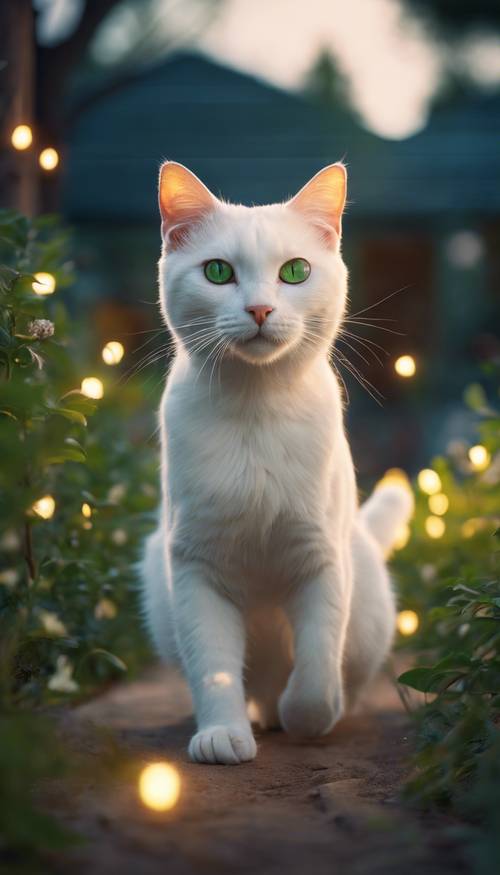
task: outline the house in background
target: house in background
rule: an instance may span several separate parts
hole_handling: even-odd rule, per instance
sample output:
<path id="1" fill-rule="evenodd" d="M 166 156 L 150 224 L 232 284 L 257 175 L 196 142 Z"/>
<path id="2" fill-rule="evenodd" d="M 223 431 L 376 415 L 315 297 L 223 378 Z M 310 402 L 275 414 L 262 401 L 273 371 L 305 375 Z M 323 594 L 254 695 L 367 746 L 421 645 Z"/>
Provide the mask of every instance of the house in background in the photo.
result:
<path id="1" fill-rule="evenodd" d="M 344 225 L 344 251 L 351 275 L 351 311 L 396 321 L 377 323 L 378 329 L 358 325 L 355 331 L 382 345 L 390 355 L 382 368 L 361 344 L 341 349 L 387 399 L 382 412 L 346 374 L 357 432 L 378 445 L 367 461 L 362 437 L 355 452 L 360 469 L 370 476 L 383 465 L 425 461 L 431 451 L 441 449 L 451 410 L 481 359 L 497 353 L 494 326 L 499 323 L 498 291 L 500 276 L 500 187 L 500 97 L 493 95 L 452 103 L 435 111 L 425 131 L 403 141 L 385 141 L 366 131 L 346 107 L 322 107 L 198 55 L 182 54 L 146 71 L 93 104 L 80 116 L 70 138 L 63 182 L 65 214 L 78 231 L 79 299 L 92 314 L 100 341 L 150 327 L 157 313 L 145 303 L 156 300 L 156 265 L 160 246 L 156 196 L 158 166 L 166 157 L 187 164 L 215 193 L 237 202 L 261 204 L 287 198 L 324 165 L 343 158 L 349 169 L 349 205 Z M 413 385 L 396 376 L 391 363 L 401 353 L 413 354 L 421 377 Z M 384 304 L 372 306 L 392 294 Z"/>

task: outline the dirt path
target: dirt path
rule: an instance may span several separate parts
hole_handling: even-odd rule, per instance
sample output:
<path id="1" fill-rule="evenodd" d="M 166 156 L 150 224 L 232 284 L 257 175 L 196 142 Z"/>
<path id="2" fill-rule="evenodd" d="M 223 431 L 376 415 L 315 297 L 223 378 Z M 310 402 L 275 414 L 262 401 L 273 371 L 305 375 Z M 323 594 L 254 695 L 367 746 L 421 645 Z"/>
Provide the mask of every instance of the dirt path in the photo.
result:
<path id="1" fill-rule="evenodd" d="M 55 868 L 62 872 L 133 875 L 232 873 L 342 875 L 444 875 L 466 871 L 452 842 L 447 837 L 447 823 L 439 820 L 425 820 L 399 806 L 396 795 L 407 770 L 411 744 L 409 723 L 389 682 L 382 678 L 374 688 L 362 714 L 344 720 L 330 737 L 313 744 L 296 744 L 280 732 L 258 735 L 259 754 L 256 762 L 235 767 L 193 765 L 187 761 L 186 746 L 193 728 L 189 695 L 178 676 L 155 671 L 141 681 L 116 688 L 105 697 L 77 709 L 66 727 L 69 737 L 92 756 L 90 723 L 113 729 L 136 770 L 149 761 L 165 758 L 177 765 L 182 777 L 182 796 L 176 808 L 167 814 L 154 814 L 141 806 L 131 774 L 100 784 L 90 781 L 69 800 L 61 794 L 58 805 L 60 816 L 88 840 Z"/>

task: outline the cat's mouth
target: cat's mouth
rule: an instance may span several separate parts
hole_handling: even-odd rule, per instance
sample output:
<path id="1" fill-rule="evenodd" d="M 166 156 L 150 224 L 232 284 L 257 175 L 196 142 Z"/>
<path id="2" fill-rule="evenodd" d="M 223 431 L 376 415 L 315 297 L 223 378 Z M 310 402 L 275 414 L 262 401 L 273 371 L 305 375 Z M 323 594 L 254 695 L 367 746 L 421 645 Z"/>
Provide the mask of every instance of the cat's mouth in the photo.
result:
<path id="1" fill-rule="evenodd" d="M 277 358 L 281 356 L 289 345 L 289 340 L 280 335 L 264 333 L 260 330 L 249 336 L 243 336 L 234 340 L 232 344 L 233 352 L 239 357 L 253 364 L 260 364 L 273 361 Z"/>
<path id="2" fill-rule="evenodd" d="M 258 342 L 263 342 L 269 344 L 280 344 L 284 343 L 284 339 L 280 337 L 271 334 L 264 334 L 261 329 L 258 329 L 252 336 L 239 338 L 236 343 L 243 345 L 247 345 L 252 344 Z"/>

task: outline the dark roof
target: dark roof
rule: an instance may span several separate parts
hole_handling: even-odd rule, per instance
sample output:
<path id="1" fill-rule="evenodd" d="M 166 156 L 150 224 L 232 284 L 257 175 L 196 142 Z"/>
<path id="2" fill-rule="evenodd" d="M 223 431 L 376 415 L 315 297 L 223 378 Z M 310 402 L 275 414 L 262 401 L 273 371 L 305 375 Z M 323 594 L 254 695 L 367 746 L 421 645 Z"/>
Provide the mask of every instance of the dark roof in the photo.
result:
<path id="1" fill-rule="evenodd" d="M 321 166 L 344 157 L 350 168 L 350 198 L 354 203 L 351 220 L 367 217 L 431 215 L 449 212 L 500 214 L 500 188 L 492 183 L 500 177 L 500 100 L 498 96 L 475 98 L 435 111 L 425 131 L 404 141 L 386 141 L 367 132 L 346 109 L 318 107 L 299 97 L 197 55 L 182 54 L 144 72 L 127 83 L 90 104 L 77 120 L 68 144 L 65 187 L 65 208 L 71 219 L 95 218 L 156 222 L 155 190 L 159 165 L 164 158 L 181 161 L 199 174 L 211 189 L 238 203 L 268 203 L 291 195 Z"/>

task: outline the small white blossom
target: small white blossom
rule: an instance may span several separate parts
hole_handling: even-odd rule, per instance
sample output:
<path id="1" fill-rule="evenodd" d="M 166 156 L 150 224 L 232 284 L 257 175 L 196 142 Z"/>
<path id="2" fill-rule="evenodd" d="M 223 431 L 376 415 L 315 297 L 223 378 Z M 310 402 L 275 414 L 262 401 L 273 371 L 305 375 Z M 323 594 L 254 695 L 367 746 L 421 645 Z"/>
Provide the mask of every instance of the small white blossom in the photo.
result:
<path id="1" fill-rule="evenodd" d="M 436 567 L 430 563 L 426 563 L 420 567 L 420 571 L 421 577 L 423 581 L 428 583 L 433 581 L 436 577 Z"/>
<path id="2" fill-rule="evenodd" d="M 53 612 L 43 610 L 39 610 L 39 616 L 40 622 L 47 633 L 56 637 L 63 636 L 67 636 L 68 634 L 66 627 L 57 615 Z"/>
<path id="3" fill-rule="evenodd" d="M 115 603 L 111 600 L 107 598 L 102 598 L 96 605 L 94 611 L 94 615 L 96 619 L 112 619 L 116 616 L 117 612 L 117 607 Z"/>
<path id="4" fill-rule="evenodd" d="M 10 568 L 11 569 L 6 569 L 0 572 L 0 584 L 10 588 L 14 587 L 17 583 L 19 579 L 19 574 L 16 569 Z"/>
<path id="5" fill-rule="evenodd" d="M 114 544 L 118 546 L 124 545 L 128 541 L 128 536 L 125 530 L 121 529 L 117 529 L 112 532 L 111 538 Z"/>
<path id="6" fill-rule="evenodd" d="M 28 332 L 34 339 L 43 340 L 53 336 L 55 330 L 53 322 L 47 319 L 33 319 L 28 326 Z"/>
<path id="7" fill-rule="evenodd" d="M 126 493 L 126 485 L 122 483 L 115 484 L 109 489 L 107 499 L 108 497 L 108 501 L 114 504 L 118 504 L 124 497 Z"/>
<path id="8" fill-rule="evenodd" d="M 13 529 L 10 529 L 5 532 L 0 541 L 0 548 L 6 551 L 13 551 L 18 550 L 21 544 L 20 539 L 18 535 Z"/>
<path id="9" fill-rule="evenodd" d="M 72 678 L 73 670 L 73 666 L 65 655 L 61 655 L 57 657 L 56 670 L 48 682 L 48 687 L 51 691 L 67 693 L 72 693 L 77 691 L 79 687 L 78 683 Z"/>

